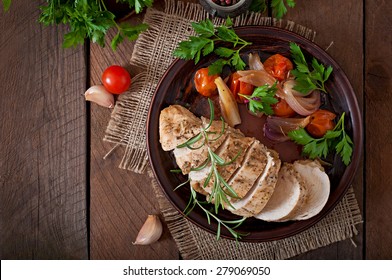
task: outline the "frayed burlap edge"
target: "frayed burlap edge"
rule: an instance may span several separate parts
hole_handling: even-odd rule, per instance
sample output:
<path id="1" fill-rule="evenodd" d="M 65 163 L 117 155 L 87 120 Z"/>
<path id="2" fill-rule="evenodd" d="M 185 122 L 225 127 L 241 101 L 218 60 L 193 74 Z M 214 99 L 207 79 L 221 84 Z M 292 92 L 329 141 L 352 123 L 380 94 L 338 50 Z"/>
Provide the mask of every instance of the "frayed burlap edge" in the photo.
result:
<path id="1" fill-rule="evenodd" d="M 186 3 L 169 0 L 166 3 L 166 11 L 162 12 L 154 9 L 148 9 L 143 21 L 151 26 L 147 31 L 141 34 L 135 45 L 131 60 L 131 66 L 137 66 L 142 68 L 143 72 L 133 79 L 133 84 L 129 92 L 125 93 L 120 96 L 112 113 L 111 118 L 105 133 L 104 140 L 115 144 L 108 154 L 119 146 L 125 146 L 125 151 L 119 167 L 139 173 L 143 173 L 147 164 L 146 137 L 145 133 L 146 123 L 150 102 L 159 80 L 173 60 L 172 52 L 179 42 L 193 34 L 189 22 L 208 18 L 206 11 L 198 4 Z M 263 16 L 258 13 L 248 13 L 233 20 L 235 26 L 248 25 L 277 26 L 297 33 L 311 40 L 315 38 L 315 32 L 303 26 L 298 25 L 291 21 L 278 20 Z M 213 23 L 221 24 L 224 20 L 216 18 Z"/>
<path id="2" fill-rule="evenodd" d="M 323 219 L 317 224 L 303 232 L 291 237 L 276 241 L 255 243 L 237 242 L 225 239 L 216 240 L 216 236 L 196 226 L 183 217 L 171 204 L 165 196 L 154 177 L 152 170 L 149 167 L 147 172 L 151 180 L 162 214 L 173 237 L 178 247 L 180 253 L 183 259 L 207 260 L 208 259 L 229 259 L 233 260 L 238 259 L 244 260 L 259 259 L 287 259 L 306 252 L 312 250 L 340 241 L 351 238 L 358 233 L 356 225 L 362 223 L 362 219 L 359 208 L 352 187 L 348 191 L 340 203 Z"/>

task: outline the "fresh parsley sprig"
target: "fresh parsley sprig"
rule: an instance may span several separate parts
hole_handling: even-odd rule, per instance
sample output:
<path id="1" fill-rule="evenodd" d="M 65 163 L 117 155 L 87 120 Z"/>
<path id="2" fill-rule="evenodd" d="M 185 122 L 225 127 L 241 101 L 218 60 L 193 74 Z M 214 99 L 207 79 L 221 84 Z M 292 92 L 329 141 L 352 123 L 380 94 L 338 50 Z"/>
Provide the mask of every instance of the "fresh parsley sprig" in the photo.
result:
<path id="1" fill-rule="evenodd" d="M 312 69 L 310 69 L 302 52 L 300 47 L 296 43 L 290 42 L 290 49 L 292 57 L 297 68 L 290 72 L 295 76 L 296 85 L 293 89 L 305 94 L 317 89 L 322 91 L 326 93 L 325 84 L 333 70 L 332 66 L 328 66 L 325 70 L 325 66 L 321 64 L 314 58 L 312 60 Z"/>
<path id="2" fill-rule="evenodd" d="M 277 90 L 277 86 L 276 81 L 273 86 L 266 85 L 259 87 L 256 88 L 252 94 L 253 95 L 248 95 L 238 94 L 250 102 L 248 105 L 250 111 L 256 114 L 259 113 L 263 113 L 267 115 L 271 115 L 273 114 L 273 110 L 271 106 L 272 104 L 276 104 L 279 100 L 275 98 L 275 95 Z"/>
<path id="3" fill-rule="evenodd" d="M 116 50 L 117 46 L 126 38 L 129 40 L 136 40 L 140 33 L 144 31 L 148 28 L 148 24 L 140 24 L 135 26 L 125 23 L 118 24 L 115 20 L 115 15 L 107 9 L 103 0 L 81 0 L 77 1 L 67 0 L 58 1 L 54 0 L 47 0 L 47 5 L 41 7 L 41 14 L 38 21 L 45 25 L 64 24 L 68 24 L 71 31 L 64 35 L 63 47 L 73 47 L 83 43 L 87 37 L 94 43 L 105 46 L 105 37 L 108 30 L 112 28 L 117 28 L 117 33 L 111 42 L 112 49 Z M 152 6 L 153 0 L 119 0 L 116 2 L 128 3 L 130 8 L 135 10 L 136 13 L 140 13 L 144 8 Z"/>
<path id="4" fill-rule="evenodd" d="M 279 19 L 283 17 L 287 12 L 286 3 L 288 7 L 293 8 L 294 8 L 296 4 L 294 0 L 272 0 L 270 5 L 272 9 L 273 16 Z M 259 12 L 265 12 L 267 8 L 267 4 L 266 0 L 253 0 L 251 4 L 249 9 L 250 11 Z"/>
<path id="5" fill-rule="evenodd" d="M 351 158 L 353 149 L 352 147 L 353 143 L 351 139 L 347 133 L 346 134 L 344 123 L 345 114 L 344 111 L 338 122 L 333 130 L 329 130 L 322 138 L 318 138 L 316 139 L 309 135 L 304 128 L 300 128 L 296 130 L 289 132 L 288 136 L 296 143 L 304 146 L 303 153 L 309 155 L 310 158 L 326 158 L 330 150 L 330 149 L 334 149 L 341 157 L 343 162 L 346 166 L 351 162 Z"/>
<path id="6" fill-rule="evenodd" d="M 195 64 L 199 62 L 201 57 L 214 53 L 221 57 L 209 66 L 209 75 L 218 74 L 222 72 L 224 65 L 228 65 L 233 67 L 237 70 L 243 70 L 246 65 L 240 55 L 240 51 L 245 47 L 252 44 L 240 38 L 232 28 L 233 23 L 229 17 L 222 26 L 215 27 L 211 20 L 207 19 L 199 22 L 194 22 L 191 24 L 193 28 L 198 36 L 191 36 L 186 40 L 179 43 L 177 48 L 173 52 L 173 56 L 187 60 L 194 60 Z M 232 48 L 220 47 L 215 48 L 215 44 L 219 42 L 231 43 Z"/>
<path id="7" fill-rule="evenodd" d="M 287 6 L 291 8 L 294 8 L 296 3 L 295 2 L 294 0 L 272 0 L 271 2 L 271 6 L 273 13 L 273 14 L 275 17 L 280 19 L 281 18 L 287 13 L 287 9 L 285 3 L 286 1 Z"/>

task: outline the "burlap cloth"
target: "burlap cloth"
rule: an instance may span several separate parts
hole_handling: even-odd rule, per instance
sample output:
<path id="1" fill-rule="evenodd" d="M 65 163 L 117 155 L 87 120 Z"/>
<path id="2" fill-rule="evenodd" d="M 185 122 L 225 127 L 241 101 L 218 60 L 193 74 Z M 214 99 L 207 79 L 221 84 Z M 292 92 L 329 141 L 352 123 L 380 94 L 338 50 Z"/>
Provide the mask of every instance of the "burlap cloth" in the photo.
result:
<path id="1" fill-rule="evenodd" d="M 105 140 L 125 147 L 125 152 L 119 167 L 139 173 L 147 171 L 151 178 L 152 184 L 158 199 L 162 214 L 183 258 L 188 259 L 285 259 L 339 241 L 349 238 L 358 233 L 355 226 L 362 221 L 358 205 L 351 187 L 343 199 L 331 213 L 316 225 L 305 231 L 292 237 L 272 242 L 250 243 L 241 242 L 237 245 L 234 241 L 223 239 L 217 242 L 215 236 L 195 226 L 175 210 L 163 194 L 152 174 L 148 161 L 146 150 L 146 137 L 145 133 L 147 114 L 152 95 L 160 78 L 174 59 L 172 53 L 178 42 L 192 34 L 190 22 L 205 19 L 208 15 L 200 5 L 167 0 L 164 12 L 153 9 L 147 11 L 144 21 L 151 26 L 149 30 L 141 35 L 136 43 L 130 64 L 141 67 L 145 70 L 133 80 L 133 84 L 129 94 L 123 94 L 116 104 L 106 131 Z M 315 40 L 315 32 L 307 28 L 288 21 L 279 20 L 263 17 L 259 14 L 250 13 L 234 19 L 234 25 L 261 25 L 276 26 L 290 30 L 311 40 Z M 215 24 L 220 24 L 221 20 L 215 18 Z"/>

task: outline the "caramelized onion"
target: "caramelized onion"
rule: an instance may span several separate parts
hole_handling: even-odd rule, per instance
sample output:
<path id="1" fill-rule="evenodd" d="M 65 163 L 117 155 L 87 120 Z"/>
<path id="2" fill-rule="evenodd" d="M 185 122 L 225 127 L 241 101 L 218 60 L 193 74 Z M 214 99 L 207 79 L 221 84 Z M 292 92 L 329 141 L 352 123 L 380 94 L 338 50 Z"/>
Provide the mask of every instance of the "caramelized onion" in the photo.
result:
<path id="1" fill-rule="evenodd" d="M 249 56 L 249 68 L 252 70 L 263 70 L 264 72 L 264 67 L 262 63 L 258 54 L 256 53 L 254 54 L 250 53 Z"/>
<path id="2" fill-rule="evenodd" d="M 242 76 L 239 80 L 253 85 L 257 87 L 266 85 L 267 84 L 271 86 L 276 82 L 276 79 L 270 75 L 270 74 L 265 71 L 259 70 L 248 70 L 244 71 L 238 71 L 238 73 Z"/>
<path id="3" fill-rule="evenodd" d="M 313 91 L 307 95 L 301 94 L 293 89 L 295 85 L 295 80 L 287 80 L 283 85 L 283 90 L 281 93 L 284 95 L 281 96 L 289 105 L 295 112 L 303 116 L 307 116 L 315 112 L 320 106 L 321 102 L 320 93 L 317 91 Z"/>
<path id="4" fill-rule="evenodd" d="M 309 124 L 310 120 L 310 115 L 305 118 L 284 118 L 273 116 L 269 116 L 266 120 L 264 127 L 264 133 L 266 137 L 273 141 L 282 142 L 289 140 L 289 137 L 287 136 L 288 132 L 295 130 L 301 127 L 304 128 Z"/>

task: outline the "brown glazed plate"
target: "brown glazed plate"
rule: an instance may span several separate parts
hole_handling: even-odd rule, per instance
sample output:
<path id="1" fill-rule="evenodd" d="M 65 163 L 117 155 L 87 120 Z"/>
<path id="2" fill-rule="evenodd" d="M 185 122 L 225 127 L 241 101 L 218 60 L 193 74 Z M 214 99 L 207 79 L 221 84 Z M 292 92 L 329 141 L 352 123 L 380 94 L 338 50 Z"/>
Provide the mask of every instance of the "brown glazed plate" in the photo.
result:
<path id="1" fill-rule="evenodd" d="M 270 55 L 278 53 L 290 58 L 289 42 L 295 42 L 300 46 L 309 62 L 311 57 L 316 57 L 322 64 L 333 66 L 333 71 L 325 86 L 329 95 L 323 95 L 322 106 L 339 114 L 347 112 L 346 129 L 353 140 L 354 146 L 351 165 L 345 167 L 339 156 L 332 155 L 326 160 L 333 164 L 326 171 L 331 181 L 331 192 L 327 203 L 321 212 L 316 216 L 308 220 L 279 223 L 261 221 L 254 218 L 248 218 L 237 230 L 248 233 L 241 241 L 253 242 L 272 241 L 295 235 L 307 229 L 318 222 L 332 210 L 343 197 L 352 182 L 360 161 L 363 135 L 361 115 L 354 91 L 342 69 L 327 53 L 314 43 L 292 32 L 272 27 L 247 26 L 235 28 L 238 36 L 254 44 L 243 50 L 242 54 L 245 62 L 248 52 L 258 52 L 263 62 Z M 151 165 L 156 178 L 165 195 L 177 210 L 182 214 L 188 202 L 190 195 L 189 185 L 173 191 L 176 186 L 187 180 L 186 176 L 169 172 L 177 167 L 172 152 L 166 152 L 162 150 L 159 140 L 159 117 L 161 110 L 170 105 L 175 104 L 187 105 L 196 115 L 210 116 L 206 99 L 194 92 L 192 85 L 193 76 L 196 70 L 202 67 L 206 67 L 217 58 L 212 55 L 202 59 L 196 66 L 193 61 L 175 60 L 161 79 L 152 100 L 147 121 L 147 146 Z M 242 123 L 238 128 L 247 136 L 253 136 L 269 147 L 278 151 L 282 160 L 290 162 L 301 157 L 300 148 L 291 142 L 275 144 L 264 138 L 262 130 L 263 120 L 250 115 L 246 111 L 245 105 L 240 105 Z M 212 233 L 216 234 L 217 224 L 212 219 L 210 225 L 201 209 L 196 207 L 186 218 L 196 225 Z M 224 220 L 239 219 L 234 214 L 220 210 L 218 216 Z M 222 227 L 221 236 L 232 239 L 231 234 Z"/>

